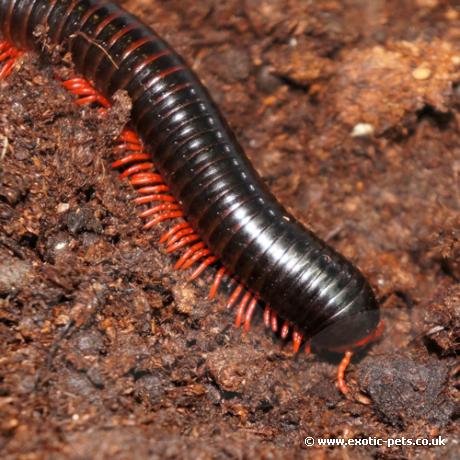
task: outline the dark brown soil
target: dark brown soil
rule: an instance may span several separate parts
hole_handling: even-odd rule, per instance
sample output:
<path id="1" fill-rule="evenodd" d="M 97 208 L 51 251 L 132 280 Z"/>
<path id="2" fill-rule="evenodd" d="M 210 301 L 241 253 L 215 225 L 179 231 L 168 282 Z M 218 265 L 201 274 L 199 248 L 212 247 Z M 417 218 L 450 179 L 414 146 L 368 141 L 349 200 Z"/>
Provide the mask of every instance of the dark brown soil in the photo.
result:
<path id="1" fill-rule="evenodd" d="M 95 109 L 77 107 L 56 80 L 54 71 L 65 72 L 66 63 L 55 66 L 28 53 L 14 74 L 0 84 L 0 450 L 2 458 L 146 459 L 411 458 L 459 458 L 458 398 L 460 315 L 460 11 L 457 1 L 437 0 L 244 0 L 129 0 L 123 4 L 151 24 L 181 52 L 208 86 L 262 176 L 294 214 L 361 267 L 379 296 L 386 325 L 383 340 L 355 358 L 347 374 L 352 396 L 348 401 L 335 389 L 336 356 L 291 354 L 290 347 L 264 329 L 259 314 L 248 337 L 232 325 L 234 313 L 224 309 L 225 293 L 214 302 L 205 300 L 211 274 L 193 285 L 172 268 L 173 261 L 157 244 L 160 228 L 144 233 L 131 200 L 135 193 L 110 170 L 112 140 L 127 120 L 126 100 L 119 99 L 108 117 L 100 117 Z M 438 437 L 449 439 L 445 447 L 304 447 L 304 437 Z"/>

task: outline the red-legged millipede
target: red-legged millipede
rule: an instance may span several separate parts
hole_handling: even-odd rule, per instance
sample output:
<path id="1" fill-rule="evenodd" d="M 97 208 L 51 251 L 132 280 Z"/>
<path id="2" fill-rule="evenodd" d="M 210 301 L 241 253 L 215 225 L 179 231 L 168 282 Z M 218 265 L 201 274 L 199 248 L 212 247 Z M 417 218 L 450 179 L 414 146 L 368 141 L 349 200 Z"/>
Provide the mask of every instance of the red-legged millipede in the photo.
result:
<path id="1" fill-rule="evenodd" d="M 174 268 L 186 269 L 200 263 L 190 278 L 197 278 L 209 265 L 220 264 L 209 296 L 214 297 L 223 276 L 230 276 L 238 281 L 227 306 L 238 305 L 236 324 L 248 328 L 257 302 L 265 304 L 264 321 L 285 338 L 291 333 L 296 352 L 302 341 L 321 349 L 346 352 L 338 370 L 338 387 L 343 393 L 347 392 L 344 373 L 354 350 L 376 339 L 382 331 L 378 304 L 370 286 L 359 270 L 290 215 L 271 193 L 259 177 L 204 87 L 178 54 L 151 29 L 117 5 L 101 0 L 0 0 L 0 27 L 4 40 L 0 45 L 0 60 L 4 61 L 0 77 L 6 77 L 22 49 L 40 49 L 40 40 L 34 32 L 42 25 L 51 44 L 59 44 L 71 52 L 76 69 L 88 80 L 74 78 L 63 85 L 79 96 L 78 104 L 97 103 L 107 108 L 111 96 L 119 89 L 127 90 L 132 102 L 131 122 L 135 131 L 125 130 L 118 147 L 129 154 L 114 164 L 138 191 L 137 203 L 147 206 L 140 216 L 148 219 L 146 229 L 164 220 L 181 219 L 160 240 L 167 243 L 167 253 L 186 247 Z M 136 131 L 153 155 L 144 152 Z M 284 321 L 280 328 L 278 318 Z"/>

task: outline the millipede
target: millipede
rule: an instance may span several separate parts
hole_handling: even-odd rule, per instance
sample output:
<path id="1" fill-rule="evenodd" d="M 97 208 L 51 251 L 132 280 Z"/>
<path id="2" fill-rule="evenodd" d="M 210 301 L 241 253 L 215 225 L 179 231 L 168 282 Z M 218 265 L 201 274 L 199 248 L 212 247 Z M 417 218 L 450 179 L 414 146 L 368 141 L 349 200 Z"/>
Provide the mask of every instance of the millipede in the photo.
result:
<path id="1" fill-rule="evenodd" d="M 77 75 L 60 84 L 77 97 L 76 102 L 81 105 L 90 104 L 106 112 L 115 91 L 127 91 L 132 103 L 130 122 L 117 140 L 115 148 L 121 157 L 111 165 L 136 189 L 135 204 L 142 207 L 140 214 L 146 230 L 164 221 L 173 222 L 160 239 L 168 254 L 181 251 L 174 268 L 184 270 L 191 269 L 190 279 L 196 279 L 209 267 L 216 269 L 209 296 L 214 299 L 224 278 L 234 282 L 226 307 L 236 307 L 236 325 L 248 330 L 257 305 L 262 305 L 264 324 L 284 339 L 291 338 L 296 353 L 304 343 L 306 350 L 315 349 L 344 353 L 337 374 L 337 387 L 346 395 L 345 371 L 355 350 L 374 341 L 381 335 L 383 324 L 380 319 L 379 306 L 371 287 L 359 269 L 294 218 L 277 200 L 259 176 L 202 83 L 181 57 L 148 26 L 116 4 L 101 0 L 0 0 L 0 28 L 2 36 L 0 43 L 0 78 L 4 79 L 12 72 L 19 57 L 27 50 L 43 51 L 43 37 L 37 31 L 44 31 L 47 42 L 70 52 Z"/>

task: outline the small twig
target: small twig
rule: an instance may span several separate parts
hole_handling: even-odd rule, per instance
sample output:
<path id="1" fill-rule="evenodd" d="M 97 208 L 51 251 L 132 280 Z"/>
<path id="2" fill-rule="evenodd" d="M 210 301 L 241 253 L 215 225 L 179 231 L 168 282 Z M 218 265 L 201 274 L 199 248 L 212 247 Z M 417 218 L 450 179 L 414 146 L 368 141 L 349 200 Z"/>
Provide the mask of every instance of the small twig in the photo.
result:
<path id="1" fill-rule="evenodd" d="M 37 370 L 35 375 L 34 384 L 34 391 L 37 391 L 42 383 L 43 371 L 51 368 L 53 360 L 57 353 L 60 347 L 62 341 L 69 337 L 73 330 L 75 325 L 75 320 L 70 320 L 64 327 L 59 336 L 53 343 L 48 352 L 45 358 L 43 363 Z"/>
<path id="2" fill-rule="evenodd" d="M 119 67 L 117 64 L 104 47 L 99 43 L 95 40 L 90 37 L 82 31 L 78 31 L 77 33 L 73 34 L 71 34 L 69 38 L 73 39 L 78 36 L 82 37 L 90 43 L 97 47 L 104 53 L 118 71 Z"/>
<path id="3" fill-rule="evenodd" d="M 7 137 L 3 135 L 0 135 L 0 139 L 2 140 L 3 146 L 2 144 L 2 149 L 0 155 L 0 161 L 1 163 L 4 159 L 6 155 L 9 145 L 9 141 Z"/>
<path id="4" fill-rule="evenodd" d="M 440 325 L 436 326 L 434 326 L 434 327 L 424 334 L 424 336 L 429 336 L 437 334 L 437 333 L 442 331 L 445 330 L 445 327 Z"/>

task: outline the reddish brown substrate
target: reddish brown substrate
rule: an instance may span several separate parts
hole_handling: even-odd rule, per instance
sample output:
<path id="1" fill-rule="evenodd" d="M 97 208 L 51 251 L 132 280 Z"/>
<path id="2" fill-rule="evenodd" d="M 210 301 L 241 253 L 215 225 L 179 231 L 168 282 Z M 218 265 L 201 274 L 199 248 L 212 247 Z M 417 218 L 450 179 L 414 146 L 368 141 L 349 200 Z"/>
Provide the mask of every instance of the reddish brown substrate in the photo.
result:
<path id="1" fill-rule="evenodd" d="M 20 69 L 0 86 L 0 344 L 0 449 L 4 458 L 130 458 L 325 458 L 343 458 L 344 449 L 304 448 L 305 436 L 448 437 L 445 448 L 347 448 L 348 457 L 455 458 L 458 436 L 453 402 L 458 396 L 459 275 L 459 191 L 460 133 L 458 129 L 460 40 L 460 12 L 451 2 L 433 1 L 363 2 L 252 1 L 201 2 L 175 1 L 124 2 L 181 50 L 206 83 L 233 126 L 255 165 L 278 196 L 304 221 L 362 267 L 382 301 L 386 329 L 383 339 L 368 354 L 355 357 L 347 376 L 354 400 L 344 400 L 333 386 L 337 361 L 325 356 L 293 356 L 277 337 L 264 331 L 262 312 L 255 312 L 251 335 L 233 327 L 233 313 L 225 310 L 225 295 L 207 302 L 208 278 L 189 284 L 186 276 L 173 270 L 172 260 L 156 242 L 163 230 L 141 231 L 136 209 L 130 203 L 137 195 L 109 169 L 113 156 L 111 141 L 126 124 L 129 102 L 120 96 L 107 121 L 97 111 L 78 107 L 56 81 L 49 65 L 24 56 Z M 372 124 L 375 136 L 363 138 L 349 136 L 358 123 Z M 55 68 L 62 78 L 73 75 L 63 63 Z"/>

